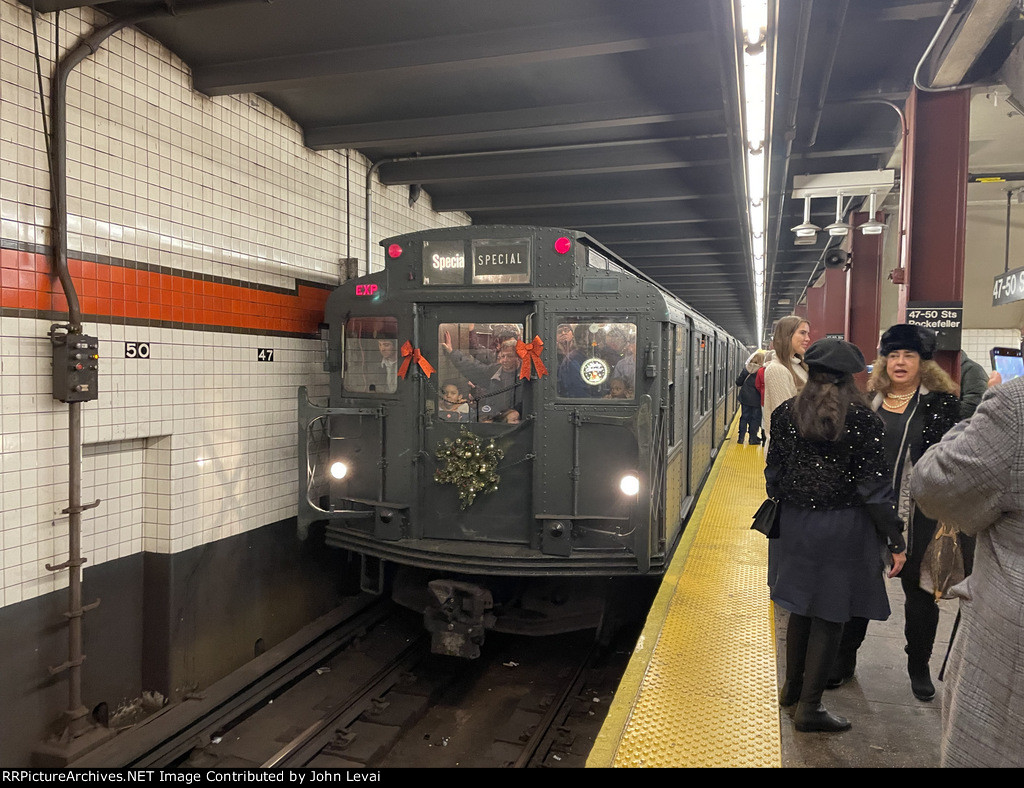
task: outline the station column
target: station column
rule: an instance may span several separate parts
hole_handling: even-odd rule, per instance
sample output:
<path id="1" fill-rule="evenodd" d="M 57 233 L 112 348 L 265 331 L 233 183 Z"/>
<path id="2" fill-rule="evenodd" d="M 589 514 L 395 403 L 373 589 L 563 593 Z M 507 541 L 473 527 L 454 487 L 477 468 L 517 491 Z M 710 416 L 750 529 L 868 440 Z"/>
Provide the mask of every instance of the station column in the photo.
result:
<path id="1" fill-rule="evenodd" d="M 899 320 L 921 324 L 934 319 L 939 333 L 939 348 L 934 358 L 955 380 L 959 379 L 960 318 L 947 319 L 954 314 L 962 317 L 968 170 L 970 103 L 970 89 L 941 92 L 922 92 L 914 89 L 907 102 L 908 144 L 902 188 L 909 190 L 910 197 L 905 225 L 907 236 L 907 251 L 899 297 Z"/>
<path id="2" fill-rule="evenodd" d="M 847 280 L 849 272 L 839 269 L 826 269 L 819 286 L 808 289 L 806 298 L 807 302 L 807 315 L 812 327 L 812 339 L 818 339 L 829 336 L 847 338 L 848 334 Z"/>
<path id="3" fill-rule="evenodd" d="M 883 220 L 885 215 L 878 211 L 874 217 L 865 212 L 855 212 L 852 218 L 852 264 L 849 271 L 848 284 L 849 299 L 847 340 L 859 348 L 870 364 L 877 354 L 881 321 L 882 235 L 863 235 L 859 227 L 870 219 Z M 858 382 L 866 383 L 866 375 L 858 376 Z"/>

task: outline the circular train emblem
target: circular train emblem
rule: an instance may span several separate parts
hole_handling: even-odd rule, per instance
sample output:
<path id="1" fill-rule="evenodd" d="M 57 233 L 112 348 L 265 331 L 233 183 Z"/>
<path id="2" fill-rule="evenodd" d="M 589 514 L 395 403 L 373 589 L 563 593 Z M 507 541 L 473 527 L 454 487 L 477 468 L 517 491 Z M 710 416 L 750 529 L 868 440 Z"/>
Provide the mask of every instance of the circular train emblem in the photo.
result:
<path id="1" fill-rule="evenodd" d="M 610 366 L 602 359 L 594 357 L 583 362 L 580 368 L 580 374 L 582 379 L 587 385 L 594 386 L 600 385 L 606 381 L 610 373 Z"/>

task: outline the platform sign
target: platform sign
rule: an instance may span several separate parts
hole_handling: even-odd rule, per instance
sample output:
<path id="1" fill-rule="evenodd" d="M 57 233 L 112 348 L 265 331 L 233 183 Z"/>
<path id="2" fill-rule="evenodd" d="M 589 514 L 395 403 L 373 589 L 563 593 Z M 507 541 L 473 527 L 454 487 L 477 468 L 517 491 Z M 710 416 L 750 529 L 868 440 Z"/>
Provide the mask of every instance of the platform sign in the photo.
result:
<path id="1" fill-rule="evenodd" d="M 845 341 L 845 333 L 827 333 L 825 336 L 826 339 L 830 339 L 841 340 Z"/>
<path id="2" fill-rule="evenodd" d="M 1024 267 L 1008 271 L 994 278 L 993 293 L 993 306 L 1003 305 L 1017 301 L 1024 300 Z"/>
<path id="3" fill-rule="evenodd" d="M 962 302 L 916 302 L 908 303 L 906 313 L 906 323 L 929 328 L 935 331 L 937 336 L 936 349 L 941 350 L 960 350 L 961 346 L 962 316 Z"/>

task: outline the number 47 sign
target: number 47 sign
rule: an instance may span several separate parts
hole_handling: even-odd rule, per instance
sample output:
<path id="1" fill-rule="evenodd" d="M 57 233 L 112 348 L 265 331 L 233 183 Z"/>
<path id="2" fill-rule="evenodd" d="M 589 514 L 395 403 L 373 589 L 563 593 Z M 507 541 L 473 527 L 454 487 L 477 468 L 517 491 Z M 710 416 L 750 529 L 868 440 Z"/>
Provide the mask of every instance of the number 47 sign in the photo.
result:
<path id="1" fill-rule="evenodd" d="M 1024 267 L 1008 271 L 994 279 L 993 292 L 993 306 L 1003 305 L 1024 299 Z"/>

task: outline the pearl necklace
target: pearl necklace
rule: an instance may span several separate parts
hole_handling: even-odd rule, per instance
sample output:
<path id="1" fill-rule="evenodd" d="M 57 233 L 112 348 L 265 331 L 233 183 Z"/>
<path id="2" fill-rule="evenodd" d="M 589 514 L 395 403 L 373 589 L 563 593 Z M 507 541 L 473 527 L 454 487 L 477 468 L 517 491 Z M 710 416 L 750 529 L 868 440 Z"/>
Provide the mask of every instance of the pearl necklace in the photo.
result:
<path id="1" fill-rule="evenodd" d="M 884 396 L 888 399 L 891 399 L 897 402 L 902 403 L 906 403 L 918 392 L 914 391 L 906 394 L 896 394 L 888 393 Z"/>

